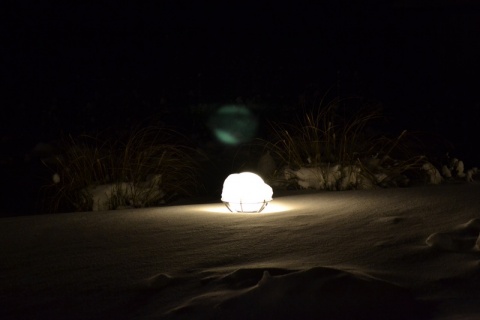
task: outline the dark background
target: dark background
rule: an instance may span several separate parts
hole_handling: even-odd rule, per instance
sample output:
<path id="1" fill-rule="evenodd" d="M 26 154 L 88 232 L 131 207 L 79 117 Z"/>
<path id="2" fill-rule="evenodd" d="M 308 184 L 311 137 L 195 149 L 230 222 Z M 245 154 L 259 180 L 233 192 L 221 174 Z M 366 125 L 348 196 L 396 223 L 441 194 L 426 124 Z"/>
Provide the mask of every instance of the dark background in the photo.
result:
<path id="1" fill-rule="evenodd" d="M 335 1 L 320 4 L 297 2 L 264 2 L 216 5 L 178 1 L 49 1 L 15 1 L 3 4 L 1 24 L 1 132 L 2 166 L 6 177 L 2 184 L 26 190 L 31 186 L 31 151 L 37 143 L 56 140 L 63 133 L 77 134 L 115 126 L 125 127 L 154 118 L 177 127 L 192 128 L 192 118 L 205 116 L 211 106 L 235 102 L 263 104 L 263 119 L 271 120 L 280 114 L 295 115 L 302 97 L 328 91 L 331 97 L 357 97 L 380 106 L 390 121 L 387 128 L 393 132 L 406 130 L 431 132 L 455 144 L 454 155 L 465 160 L 468 167 L 480 164 L 479 131 L 480 11 L 476 1 L 417 1 L 399 0 L 374 3 Z"/>

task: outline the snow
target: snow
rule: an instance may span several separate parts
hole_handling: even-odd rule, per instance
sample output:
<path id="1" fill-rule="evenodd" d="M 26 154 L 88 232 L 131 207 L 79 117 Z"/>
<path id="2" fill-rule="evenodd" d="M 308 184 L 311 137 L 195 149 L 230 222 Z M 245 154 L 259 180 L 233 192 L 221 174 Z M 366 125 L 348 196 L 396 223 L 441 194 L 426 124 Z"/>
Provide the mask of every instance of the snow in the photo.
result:
<path id="1" fill-rule="evenodd" d="M 159 187 L 161 184 L 161 175 L 159 174 L 148 176 L 147 181 L 136 183 L 132 183 L 122 182 L 114 184 L 93 185 L 88 187 L 84 192 L 84 195 L 92 200 L 92 211 L 105 211 L 112 207 L 119 209 L 122 209 L 128 207 L 123 204 L 126 203 L 130 204 L 130 207 L 144 207 L 148 204 L 165 197 L 165 192 Z M 121 195 L 121 199 L 116 199 L 115 195 Z"/>
<path id="2" fill-rule="evenodd" d="M 347 319 L 470 319 L 480 317 L 480 183 L 453 182 L 444 184 L 382 189 L 333 192 L 292 191 L 274 194 L 273 200 L 261 214 L 232 213 L 220 202 L 165 207 L 10 217 L 0 218 L 0 319 Z"/>
<path id="3" fill-rule="evenodd" d="M 429 178 L 429 183 L 432 184 L 440 184 L 443 180 L 443 178 L 438 170 L 431 163 L 427 162 L 428 163 L 423 164 L 422 169 L 425 171 Z M 451 178 L 451 170 L 450 172 L 447 168 L 443 169 L 444 175 L 449 178 Z"/>

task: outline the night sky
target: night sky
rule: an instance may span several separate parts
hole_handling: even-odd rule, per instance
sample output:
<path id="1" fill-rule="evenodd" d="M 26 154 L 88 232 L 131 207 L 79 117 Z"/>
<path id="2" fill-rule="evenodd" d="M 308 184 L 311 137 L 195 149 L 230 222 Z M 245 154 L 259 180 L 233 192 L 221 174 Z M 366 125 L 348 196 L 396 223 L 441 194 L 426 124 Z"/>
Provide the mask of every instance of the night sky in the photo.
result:
<path id="1" fill-rule="evenodd" d="M 14 100 L 8 103 L 14 108 L 23 104 L 29 109 L 47 108 L 57 103 L 59 109 L 73 109 L 94 103 L 97 111 L 121 100 L 132 100 L 115 107 L 118 111 L 128 115 L 135 114 L 139 102 L 149 103 L 153 109 L 164 98 L 177 108 L 197 103 L 221 103 L 241 97 L 247 99 L 256 95 L 297 97 L 301 93 L 312 88 L 325 91 L 337 85 L 344 94 L 360 95 L 381 101 L 386 108 L 394 108 L 401 114 L 422 117 L 426 114 L 437 113 L 440 107 L 448 107 L 452 117 L 469 117 L 466 110 L 478 109 L 479 100 L 477 96 L 480 46 L 480 13 L 472 1 L 399 1 L 381 5 L 350 4 L 343 1 L 332 1 L 333 5 L 271 4 L 210 6 L 176 1 L 137 1 L 126 4 L 94 2 L 86 4 L 35 2 L 20 2 L 6 11 L 2 52 L 3 59 L 2 85 Z"/>
<path id="2" fill-rule="evenodd" d="M 2 145 L 3 150 L 16 143 L 24 143 L 26 150 L 40 141 L 55 140 L 60 133 L 75 133 L 118 125 L 128 125 L 137 120 L 159 116 L 167 109 L 175 126 L 197 106 L 252 101 L 269 105 L 272 115 L 286 104 L 295 109 L 301 95 L 330 91 L 333 96 L 358 97 L 381 105 L 385 114 L 393 119 L 390 128 L 431 131 L 455 142 L 459 155 L 480 161 L 478 149 L 480 109 L 479 87 L 480 27 L 480 9 L 476 1 L 458 0 L 428 1 L 398 0 L 364 4 L 357 2 L 333 1 L 329 4 L 281 3 L 259 1 L 252 5 L 247 4 L 214 6 L 182 1 L 79 2 L 67 1 L 16 1 L 2 10 L 1 29 Z"/>

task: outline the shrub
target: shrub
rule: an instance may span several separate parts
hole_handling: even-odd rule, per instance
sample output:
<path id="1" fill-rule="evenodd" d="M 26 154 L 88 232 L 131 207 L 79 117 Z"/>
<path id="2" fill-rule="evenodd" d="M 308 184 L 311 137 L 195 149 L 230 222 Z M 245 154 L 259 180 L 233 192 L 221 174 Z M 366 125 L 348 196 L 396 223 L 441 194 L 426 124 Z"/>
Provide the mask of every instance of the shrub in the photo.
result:
<path id="1" fill-rule="evenodd" d="M 173 131 L 156 127 L 149 127 L 134 130 L 124 136 L 113 138 L 107 134 L 100 134 L 96 136 L 83 135 L 77 138 L 69 136 L 63 139 L 63 152 L 55 158 L 49 166 L 54 172 L 54 181 L 46 186 L 46 191 L 49 197 L 48 207 L 49 211 L 54 212 L 61 210 L 72 210 L 79 211 L 116 209 L 124 207 L 144 207 L 156 205 L 167 202 L 176 195 L 191 194 L 197 189 L 197 165 L 191 149 L 180 142 L 181 138 L 179 134 Z"/>
<path id="2" fill-rule="evenodd" d="M 424 160 L 423 156 L 412 154 L 403 142 L 410 135 L 405 131 L 393 139 L 367 130 L 372 122 L 381 118 L 379 111 L 362 109 L 348 117 L 339 106 L 340 101 L 336 99 L 326 105 L 322 104 L 312 111 L 305 112 L 304 116 L 295 123 L 272 123 L 274 138 L 267 143 L 267 148 L 280 165 L 276 173 L 275 180 L 280 184 L 288 184 L 288 180 L 293 180 L 296 185 L 303 188 L 338 190 L 357 188 L 371 188 L 376 186 L 403 185 L 408 183 L 408 178 L 403 174 L 408 171 L 420 169 Z"/>

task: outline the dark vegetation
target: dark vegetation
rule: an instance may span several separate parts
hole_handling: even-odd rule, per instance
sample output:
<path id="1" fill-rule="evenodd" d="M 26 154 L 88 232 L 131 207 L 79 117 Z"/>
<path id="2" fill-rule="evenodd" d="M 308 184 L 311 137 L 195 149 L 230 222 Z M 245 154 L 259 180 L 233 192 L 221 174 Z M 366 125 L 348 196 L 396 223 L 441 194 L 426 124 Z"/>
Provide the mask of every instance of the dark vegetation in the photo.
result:
<path id="1" fill-rule="evenodd" d="M 100 95 L 96 100 L 79 102 L 63 99 L 46 101 L 35 111 L 26 107 L 15 110 L 13 123 L 6 124 L 3 129 L 1 169 L 4 177 L 2 199 L 4 215 L 50 212 L 83 211 L 92 209 L 92 186 L 111 184 L 115 186 L 106 209 L 160 205 L 186 202 L 190 199 L 217 200 L 221 192 L 223 180 L 231 172 L 258 170 L 258 161 L 268 149 L 275 161 L 275 168 L 265 179 L 279 188 L 299 188 L 298 184 L 285 181 L 284 170 L 340 164 L 344 167 L 361 168 L 366 175 L 379 174 L 368 167 L 369 159 L 374 158 L 382 162 L 382 170 L 388 177 L 376 182 L 379 186 L 396 185 L 384 183 L 405 175 L 410 179 L 422 179 L 420 169 L 423 162 L 429 160 L 437 166 L 443 164 L 446 153 L 454 151 L 453 146 L 436 134 L 399 130 L 390 124 L 398 123 L 384 114 L 382 103 L 355 96 L 344 98 L 331 93 L 336 90 L 307 89 L 296 95 L 237 97 L 227 102 L 246 106 L 259 120 L 259 128 L 255 139 L 238 145 L 224 145 L 217 140 L 208 126 L 209 117 L 223 104 L 217 103 L 201 103 L 190 97 L 173 102 L 165 98 L 148 99 L 128 90 L 122 95 Z M 348 188 L 359 187 L 353 183 Z"/>

